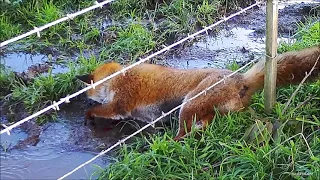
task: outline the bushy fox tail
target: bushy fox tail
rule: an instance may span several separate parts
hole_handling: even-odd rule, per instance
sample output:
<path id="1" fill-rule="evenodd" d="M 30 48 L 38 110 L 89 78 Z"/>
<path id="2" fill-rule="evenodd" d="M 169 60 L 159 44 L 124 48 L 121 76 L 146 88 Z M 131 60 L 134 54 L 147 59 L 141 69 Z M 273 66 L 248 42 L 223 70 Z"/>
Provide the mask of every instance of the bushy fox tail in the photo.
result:
<path id="1" fill-rule="evenodd" d="M 308 73 L 309 73 L 313 66 L 315 66 L 315 68 L 307 79 L 307 81 L 312 81 L 316 79 L 320 78 L 320 44 L 314 47 L 308 48 L 298 51 L 287 52 L 280 55 L 276 57 L 277 63 L 277 87 L 279 87 L 291 84 L 299 84 L 306 75 Z M 243 74 L 247 85 L 251 90 L 251 91 L 255 91 L 263 88 L 264 84 L 264 77 L 265 73 L 264 69 L 265 65 L 265 58 L 264 58 L 250 68 L 247 72 Z"/>

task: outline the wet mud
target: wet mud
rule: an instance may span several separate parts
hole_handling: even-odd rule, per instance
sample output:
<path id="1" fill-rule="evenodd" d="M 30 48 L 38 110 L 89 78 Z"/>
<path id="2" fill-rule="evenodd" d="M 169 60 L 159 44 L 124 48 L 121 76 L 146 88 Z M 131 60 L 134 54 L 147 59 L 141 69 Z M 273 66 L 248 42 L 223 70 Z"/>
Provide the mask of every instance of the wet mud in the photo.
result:
<path id="1" fill-rule="evenodd" d="M 96 126 L 84 126 L 84 113 L 92 104 L 83 97 L 73 101 L 69 104 L 62 105 L 55 122 L 49 122 L 43 126 L 39 126 L 32 121 L 26 123 L 19 128 L 12 130 L 10 136 L 6 134 L 1 135 L 1 179 L 56 179 L 96 155 L 100 150 L 108 147 L 122 138 L 130 134 L 140 127 L 144 126 L 143 122 L 133 121 L 122 122 L 99 119 L 96 122 Z M 265 39 L 265 7 L 262 6 L 233 19 L 220 27 L 221 31 L 213 36 L 204 36 L 190 46 L 169 55 L 163 56 L 162 60 L 155 61 L 156 63 L 179 68 L 205 68 L 209 67 L 224 68 L 231 62 L 236 62 L 241 65 L 253 59 L 257 59 L 263 55 Z M 15 71 L 17 75 L 27 80 L 33 78 L 39 74 L 48 72 L 52 67 L 52 74 L 67 72 L 68 68 L 65 64 L 56 62 L 60 58 L 58 54 L 49 55 L 24 53 L 20 52 L 16 53 L 12 51 L 1 55 L 1 63 Z M 318 4 L 314 3 L 295 4 L 288 6 L 285 4 L 280 4 L 279 17 L 279 37 L 278 41 L 290 41 L 289 36 L 295 32 L 297 28 L 296 23 L 305 21 L 305 16 L 308 16 L 315 8 Z M 99 169 L 99 166 L 105 168 L 112 160 L 112 153 L 95 161 L 90 165 L 86 166 L 69 177 L 71 179 L 89 179 L 93 173 Z M 1 111 L 1 123 L 7 124 L 8 122 Z M 145 132 L 147 134 L 155 131 L 152 127 Z M 26 116 L 22 113 L 21 118 Z M 93 163 L 98 167 L 92 166 Z"/>
<path id="2" fill-rule="evenodd" d="M 297 23 L 303 23 L 307 21 L 308 17 L 312 16 L 316 19 L 316 15 L 320 13 L 320 0 L 314 0 L 304 1 L 289 0 L 291 1 L 279 2 L 278 23 L 278 31 L 279 37 L 289 37 L 297 32 Z M 245 13 L 234 18 L 227 22 L 226 21 L 227 26 L 233 28 L 234 26 L 254 30 L 253 35 L 259 37 L 264 37 L 266 30 L 265 26 L 266 24 L 266 6 L 261 6 L 261 7 L 250 10 Z M 320 20 L 320 16 L 318 16 L 318 20 Z"/>

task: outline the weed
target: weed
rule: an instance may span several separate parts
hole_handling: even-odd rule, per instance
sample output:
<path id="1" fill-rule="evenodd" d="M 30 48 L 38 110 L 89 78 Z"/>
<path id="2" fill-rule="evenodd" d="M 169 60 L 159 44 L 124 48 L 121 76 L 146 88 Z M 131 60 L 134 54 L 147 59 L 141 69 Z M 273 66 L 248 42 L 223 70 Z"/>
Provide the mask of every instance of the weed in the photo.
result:
<path id="1" fill-rule="evenodd" d="M 119 55 L 124 56 L 121 60 L 130 59 L 128 60 L 133 60 L 137 58 L 139 56 L 146 53 L 150 52 L 155 47 L 156 43 L 154 40 L 154 36 L 152 32 L 148 31 L 146 28 L 139 24 L 132 23 L 126 28 L 120 28 L 112 27 L 117 29 L 116 31 L 118 32 L 116 40 L 105 49 L 107 49 L 105 53 L 107 53 L 111 59 L 115 59 L 116 57 L 119 61 L 120 59 Z"/>
<path id="2" fill-rule="evenodd" d="M 195 27 L 194 25 L 196 21 L 192 18 L 195 16 L 195 9 L 192 4 L 185 0 L 175 0 L 170 3 L 160 7 L 159 12 L 169 20 L 164 22 L 161 28 L 169 29 L 174 32 L 181 34 L 194 31 Z M 173 32 L 168 32 L 171 33 Z"/>
<path id="3" fill-rule="evenodd" d="M 148 2 L 147 0 L 121 0 L 117 1 L 116 0 L 113 4 L 112 2 L 111 8 L 114 13 L 115 11 L 119 19 L 120 18 L 130 17 L 131 12 L 135 12 L 140 16 L 142 16 L 144 13 L 146 9 Z"/>
<path id="4" fill-rule="evenodd" d="M 14 80 L 14 76 L 13 72 L 10 71 L 5 68 L 3 64 L 0 64 L 0 85 L 1 83 L 0 91 L 0 95 L 1 99 L 5 96 L 10 93 L 12 87 L 12 83 Z"/>
<path id="5" fill-rule="evenodd" d="M 212 24 L 217 17 L 219 15 L 217 15 L 219 7 L 219 3 L 220 2 L 216 1 L 209 3 L 209 1 L 207 0 L 203 0 L 203 3 L 200 5 L 198 5 L 197 12 L 197 19 L 201 26 L 207 26 L 208 24 Z"/>
<path id="6" fill-rule="evenodd" d="M 20 29 L 19 25 L 13 25 L 9 18 L 5 16 L 5 13 L 2 13 L 0 20 L 0 41 L 3 41 L 8 39 L 20 33 Z"/>
<path id="7" fill-rule="evenodd" d="M 241 67 L 235 62 L 237 61 L 233 61 L 232 63 L 226 65 L 226 68 L 230 70 L 235 71 L 239 69 Z"/>

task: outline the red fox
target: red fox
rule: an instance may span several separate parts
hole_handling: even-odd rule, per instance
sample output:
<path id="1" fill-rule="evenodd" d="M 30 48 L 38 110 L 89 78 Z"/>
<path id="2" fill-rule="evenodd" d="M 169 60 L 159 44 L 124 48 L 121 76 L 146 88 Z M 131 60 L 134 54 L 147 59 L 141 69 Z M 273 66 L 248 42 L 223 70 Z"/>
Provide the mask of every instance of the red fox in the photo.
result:
<path id="1" fill-rule="evenodd" d="M 131 118 L 149 122 L 160 116 L 162 112 L 166 112 L 192 97 L 232 72 L 230 70 L 210 68 L 206 69 L 178 69 L 151 64 L 143 63 L 125 72 L 125 75 L 119 75 L 97 86 L 93 89 L 88 90 L 87 95 L 90 99 L 97 101 L 102 104 L 89 109 L 86 114 L 86 119 L 91 120 L 95 117 L 100 117 L 108 119 L 120 119 Z M 264 68 L 265 60 L 263 59 L 254 65 L 246 73 L 238 73 L 227 79 L 225 83 L 222 83 L 209 90 L 204 94 L 189 102 L 180 108 L 179 115 L 179 128 L 176 136 L 173 140 L 179 140 L 189 132 L 194 122 L 197 128 L 205 128 L 213 119 L 215 115 L 214 107 L 222 114 L 226 114 L 230 111 L 237 111 L 242 110 L 247 107 L 252 95 L 258 90 L 263 88 L 264 82 Z M 276 57 L 278 63 L 277 78 L 277 86 L 280 87 L 289 84 L 296 84 L 300 82 L 316 63 L 320 55 L 320 46 L 316 46 L 298 51 L 288 52 Z M 76 77 L 89 86 L 91 81 L 95 82 L 124 68 L 119 63 L 106 63 L 97 68 L 92 74 L 78 76 Z M 320 77 L 320 59 L 308 80 L 314 80 Z"/>

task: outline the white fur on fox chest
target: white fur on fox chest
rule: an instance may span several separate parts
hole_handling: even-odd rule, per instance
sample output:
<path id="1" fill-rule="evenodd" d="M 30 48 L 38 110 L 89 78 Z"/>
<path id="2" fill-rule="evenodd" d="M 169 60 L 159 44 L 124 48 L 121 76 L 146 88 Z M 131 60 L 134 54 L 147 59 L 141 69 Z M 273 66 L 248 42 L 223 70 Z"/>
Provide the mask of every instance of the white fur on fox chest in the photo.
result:
<path id="1" fill-rule="evenodd" d="M 89 96 L 89 98 L 102 104 L 106 104 L 112 101 L 113 101 L 115 93 L 114 91 L 110 91 L 109 84 L 110 83 L 105 83 L 98 87 L 96 87 L 96 92 L 93 96 Z"/>

